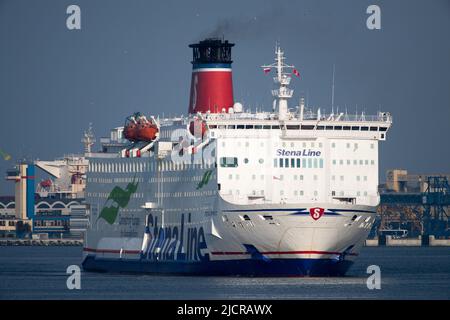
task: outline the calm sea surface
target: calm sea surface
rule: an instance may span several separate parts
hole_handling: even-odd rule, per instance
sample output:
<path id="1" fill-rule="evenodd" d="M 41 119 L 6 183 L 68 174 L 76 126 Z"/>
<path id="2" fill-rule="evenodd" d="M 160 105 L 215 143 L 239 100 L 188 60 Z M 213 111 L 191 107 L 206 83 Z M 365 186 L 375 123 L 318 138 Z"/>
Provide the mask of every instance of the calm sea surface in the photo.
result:
<path id="1" fill-rule="evenodd" d="M 450 299 L 450 247 L 364 247 L 359 258 L 346 277 L 340 278 L 257 278 L 235 277 L 192 277 L 118 274 L 81 273 L 81 290 L 68 290 L 66 286 L 67 273 L 65 273 L 67 266 L 81 263 L 81 247 L 0 247 L 0 299 L 349 299 Z M 378 265 L 381 269 L 381 290 L 368 290 L 366 284 L 366 270 L 369 265 Z"/>

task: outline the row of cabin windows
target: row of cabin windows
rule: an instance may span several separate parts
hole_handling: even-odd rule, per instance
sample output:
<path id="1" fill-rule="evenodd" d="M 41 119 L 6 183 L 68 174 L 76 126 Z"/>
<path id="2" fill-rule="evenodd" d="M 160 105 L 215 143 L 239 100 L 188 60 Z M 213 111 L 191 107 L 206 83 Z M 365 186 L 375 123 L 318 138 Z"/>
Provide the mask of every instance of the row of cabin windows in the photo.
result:
<path id="1" fill-rule="evenodd" d="M 347 160 L 340 159 L 339 161 L 335 159 L 333 159 L 332 162 L 333 165 L 338 165 L 336 164 L 342 165 L 346 164 L 347 165 L 352 165 L 350 164 L 357 165 L 358 165 L 359 162 L 359 165 L 369 165 L 369 160 L 355 160 L 357 159 L 351 160 L 347 159 Z M 374 160 L 370 160 L 370 165 L 375 165 L 375 161 Z"/>
<path id="2" fill-rule="evenodd" d="M 374 132 L 379 131 L 383 132 L 387 131 L 387 127 L 367 126 L 344 126 L 340 125 L 338 126 L 306 125 L 286 125 L 284 129 L 291 130 L 335 130 L 358 131 L 370 131 Z M 255 125 L 240 124 L 236 125 L 210 125 L 209 128 L 214 129 L 275 129 L 281 129 L 281 125 Z"/>
<path id="3" fill-rule="evenodd" d="M 293 178 L 294 182 L 298 180 L 303 181 L 305 176 L 301 175 L 294 175 Z M 356 176 L 356 181 L 367 181 L 369 177 L 365 176 Z M 282 181 L 284 180 L 284 175 L 279 175 L 281 176 L 274 177 L 274 179 Z M 344 181 L 345 176 L 341 175 L 340 177 L 339 175 L 339 181 Z M 335 175 L 332 175 L 331 178 L 332 181 L 336 181 L 337 179 Z M 233 179 L 233 174 L 229 174 L 228 177 L 229 181 Z M 316 181 L 318 180 L 318 175 L 313 175 L 313 180 Z M 240 177 L 237 173 L 235 176 L 234 174 L 235 180 L 239 180 Z M 257 179 L 257 175 L 253 174 L 252 176 L 252 180 L 256 180 Z M 265 176 L 266 175 L 260 175 L 259 178 L 260 180 L 264 180 Z"/>
<path id="4" fill-rule="evenodd" d="M 238 167 L 238 158 L 236 157 L 221 157 L 220 160 L 220 166 L 223 167 Z M 259 164 L 263 164 L 265 159 L 261 158 L 257 160 Z M 244 158 L 243 162 L 245 163 L 243 164 L 249 164 L 249 160 L 248 158 Z"/>
<path id="5" fill-rule="evenodd" d="M 103 198 L 108 198 L 110 195 L 110 193 L 94 192 L 90 192 L 86 193 L 88 197 Z M 144 193 L 136 193 L 138 192 L 131 194 L 130 198 L 144 198 Z"/>
<path id="6" fill-rule="evenodd" d="M 356 176 L 356 181 L 367 181 L 367 176 Z M 335 181 L 336 180 L 336 176 L 334 175 L 332 175 L 331 178 L 332 181 Z M 344 181 L 344 177 L 342 174 L 340 177 L 339 175 L 339 180 L 342 181 Z"/>
<path id="7" fill-rule="evenodd" d="M 142 172 L 153 171 L 157 169 L 156 164 L 150 163 L 91 163 L 89 166 L 89 172 L 114 173 L 137 172 Z M 167 161 L 162 161 L 159 170 L 162 171 L 170 171 L 192 169 L 198 169 L 211 168 L 213 164 L 207 163 L 187 163 Z"/>
<path id="8" fill-rule="evenodd" d="M 312 148 L 316 148 L 316 144 L 315 142 L 310 142 L 310 147 Z M 322 142 L 318 142 L 317 145 L 318 148 L 322 148 L 323 146 Z M 307 142 L 302 142 L 302 147 L 305 148 L 307 147 Z M 282 147 L 287 147 L 287 143 L 286 142 L 282 142 Z M 294 147 L 297 145 L 293 142 L 291 142 L 290 145 L 290 147 Z"/>
<path id="9" fill-rule="evenodd" d="M 304 196 L 305 194 L 303 190 L 295 190 L 291 193 L 295 196 Z M 331 196 L 343 196 L 345 195 L 344 191 L 338 191 L 340 192 L 333 191 Z M 230 195 L 236 194 L 234 195 L 240 195 L 240 190 L 235 190 L 234 193 L 232 189 L 228 190 L 228 192 L 229 196 Z M 362 192 L 358 191 L 356 195 L 357 197 L 364 196 L 368 196 L 368 192 L 366 191 Z M 260 190 L 259 192 L 254 190 L 251 195 L 264 195 L 264 190 Z M 284 196 L 287 195 L 284 190 L 280 190 L 279 192 L 280 196 Z M 314 189 L 313 194 L 314 196 L 318 196 L 318 191 Z"/>
<path id="10" fill-rule="evenodd" d="M 323 168 L 324 162 L 322 158 L 275 158 L 274 161 L 274 167 L 277 168 Z"/>
<path id="11" fill-rule="evenodd" d="M 6 225 L 8 221 L 8 226 L 15 226 L 15 221 L 10 221 L 0 220 L 0 226 L 6 226 Z"/>
<path id="12" fill-rule="evenodd" d="M 354 143 L 353 146 L 354 151 L 356 151 L 358 148 L 358 143 Z M 346 142 L 348 143 L 346 143 L 346 148 L 351 148 L 351 143 Z M 336 143 L 333 142 L 331 145 L 332 148 L 335 148 L 336 147 Z M 370 145 L 371 150 L 372 149 L 374 149 L 374 145 L 372 142 Z"/>
<path id="13" fill-rule="evenodd" d="M 314 142 L 310 142 L 310 147 L 313 148 L 317 148 L 315 147 L 322 148 L 323 146 L 322 142 L 316 143 Z M 296 147 L 297 144 L 294 142 L 290 142 L 289 145 L 291 147 Z M 305 148 L 307 147 L 307 142 L 302 142 L 302 147 Z M 249 147 L 250 145 L 250 143 L 248 141 L 244 143 L 245 147 Z M 282 147 L 287 147 L 288 145 L 288 143 L 284 142 L 282 142 Z M 242 146 L 242 144 L 239 140 L 237 143 L 238 148 Z M 222 147 L 225 147 L 226 145 L 225 141 L 222 141 Z M 260 146 L 263 147 L 264 147 L 264 142 L 260 142 Z"/>
<path id="14" fill-rule="evenodd" d="M 303 190 L 297 191 L 299 190 L 294 190 L 293 192 L 294 196 L 304 196 L 304 192 Z M 284 190 L 280 190 L 280 196 L 284 196 L 285 194 Z M 318 195 L 318 191 L 316 190 L 314 190 L 313 193 L 314 196 L 317 196 Z"/>
<path id="15" fill-rule="evenodd" d="M 302 181 L 304 180 L 304 176 L 302 175 L 294 175 L 293 178 L 295 181 L 298 180 Z M 284 175 L 280 175 L 272 178 L 275 180 L 284 180 Z M 235 180 L 239 180 L 240 176 L 239 174 L 234 174 Z M 229 181 L 233 179 L 233 174 L 229 174 L 228 177 Z M 313 175 L 313 180 L 316 181 L 318 180 L 318 175 Z M 260 180 L 264 180 L 265 176 L 266 175 L 261 175 L 259 176 Z M 257 175 L 252 175 L 252 180 L 256 180 Z"/>

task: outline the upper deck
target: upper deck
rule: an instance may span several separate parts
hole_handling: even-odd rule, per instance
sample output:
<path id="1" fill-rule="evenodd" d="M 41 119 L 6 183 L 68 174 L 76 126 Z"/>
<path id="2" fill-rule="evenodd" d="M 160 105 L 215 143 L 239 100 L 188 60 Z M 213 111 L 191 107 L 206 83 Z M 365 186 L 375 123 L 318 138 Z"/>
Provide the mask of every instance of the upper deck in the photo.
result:
<path id="1" fill-rule="evenodd" d="M 318 136 L 348 138 L 367 138 L 381 140 L 385 140 L 387 132 L 392 123 L 392 116 L 388 113 L 379 111 L 377 115 L 350 115 L 342 113 L 338 114 L 321 114 L 320 111 L 316 112 L 309 110 L 305 113 L 299 112 L 289 112 L 284 120 L 280 120 L 277 113 L 262 112 L 254 113 L 231 113 L 207 114 L 203 116 L 207 123 L 209 128 L 213 131 L 219 130 L 222 134 L 230 135 L 237 134 L 243 134 L 242 130 L 279 130 L 282 139 L 305 137 L 313 138 Z"/>

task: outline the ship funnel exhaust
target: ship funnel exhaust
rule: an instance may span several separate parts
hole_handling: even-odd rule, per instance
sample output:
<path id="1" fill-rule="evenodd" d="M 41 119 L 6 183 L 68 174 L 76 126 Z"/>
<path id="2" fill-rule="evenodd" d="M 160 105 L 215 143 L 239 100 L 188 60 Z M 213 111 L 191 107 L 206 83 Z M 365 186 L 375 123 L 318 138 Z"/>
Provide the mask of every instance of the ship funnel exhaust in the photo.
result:
<path id="1" fill-rule="evenodd" d="M 235 45 L 225 40 L 210 38 L 188 46 L 193 49 L 193 59 L 192 63 L 193 67 L 191 83 L 189 110 L 189 114 L 204 113 L 216 113 L 227 112 L 233 107 L 234 101 L 233 97 L 231 48 Z"/>

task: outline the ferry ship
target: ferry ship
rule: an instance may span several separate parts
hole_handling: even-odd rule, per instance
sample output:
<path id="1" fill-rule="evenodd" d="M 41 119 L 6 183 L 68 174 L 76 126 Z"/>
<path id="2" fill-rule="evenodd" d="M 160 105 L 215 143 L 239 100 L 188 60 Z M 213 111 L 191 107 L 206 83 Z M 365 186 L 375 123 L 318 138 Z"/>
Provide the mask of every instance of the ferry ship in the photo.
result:
<path id="1" fill-rule="evenodd" d="M 88 271 L 135 272 L 195 275 L 292 276 L 343 276 L 356 259 L 373 224 L 379 199 L 378 188 L 378 141 L 384 141 L 392 120 L 390 113 L 380 112 L 376 115 L 337 113 L 326 114 L 307 108 L 302 98 L 298 107 L 289 108 L 288 101 L 294 96 L 289 82 L 300 74 L 294 66 L 286 64 L 284 53 L 277 44 L 274 64 L 262 66 L 264 73 L 272 75 L 277 88 L 271 91 L 274 98 L 273 111 L 251 112 L 233 98 L 231 47 L 235 45 L 223 39 L 206 39 L 190 46 L 193 52 L 189 115 L 176 118 L 145 117 L 138 113 L 129 117 L 124 126 L 112 129 L 110 139 L 103 139 L 102 152 L 90 153 L 87 177 L 86 199 L 91 221 L 84 241 L 83 268 Z M 147 134 L 138 133 L 141 127 Z"/>

